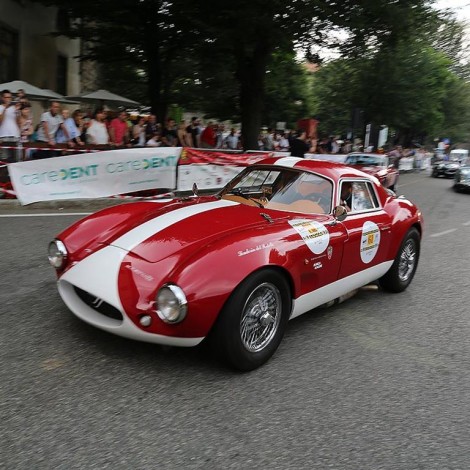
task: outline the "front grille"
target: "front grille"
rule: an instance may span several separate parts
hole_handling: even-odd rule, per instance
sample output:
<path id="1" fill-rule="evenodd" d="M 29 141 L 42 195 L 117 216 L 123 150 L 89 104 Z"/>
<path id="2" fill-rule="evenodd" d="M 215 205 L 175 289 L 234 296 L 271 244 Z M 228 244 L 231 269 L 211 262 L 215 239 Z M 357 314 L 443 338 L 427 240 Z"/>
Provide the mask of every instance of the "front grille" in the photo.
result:
<path id="1" fill-rule="evenodd" d="M 92 309 L 109 318 L 122 321 L 123 317 L 120 311 L 113 306 L 99 298 L 75 286 L 74 285 L 74 289 L 79 298 Z"/>

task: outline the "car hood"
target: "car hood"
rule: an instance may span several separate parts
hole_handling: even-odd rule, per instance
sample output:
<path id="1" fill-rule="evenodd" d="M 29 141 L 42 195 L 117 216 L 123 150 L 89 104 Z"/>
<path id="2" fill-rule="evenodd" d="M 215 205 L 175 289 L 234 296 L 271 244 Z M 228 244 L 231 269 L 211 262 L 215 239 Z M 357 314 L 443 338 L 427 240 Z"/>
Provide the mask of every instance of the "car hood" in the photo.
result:
<path id="1" fill-rule="evenodd" d="M 376 176 L 384 170 L 384 168 L 380 167 L 373 166 L 355 165 L 347 164 L 351 167 L 357 169 L 366 173 L 370 175 Z"/>
<path id="2" fill-rule="evenodd" d="M 81 221 L 57 238 L 63 239 L 69 249 L 82 251 L 82 257 L 95 251 L 104 245 L 114 246 L 131 253 L 150 262 L 156 262 L 172 255 L 179 251 L 196 250 L 209 244 L 214 240 L 222 238 L 226 235 L 249 230 L 255 232 L 270 222 L 262 215 L 263 209 L 212 197 L 202 197 L 160 202 L 145 202 L 124 204 L 95 214 Z M 272 222 L 288 218 L 288 214 L 278 211 L 270 211 Z"/>

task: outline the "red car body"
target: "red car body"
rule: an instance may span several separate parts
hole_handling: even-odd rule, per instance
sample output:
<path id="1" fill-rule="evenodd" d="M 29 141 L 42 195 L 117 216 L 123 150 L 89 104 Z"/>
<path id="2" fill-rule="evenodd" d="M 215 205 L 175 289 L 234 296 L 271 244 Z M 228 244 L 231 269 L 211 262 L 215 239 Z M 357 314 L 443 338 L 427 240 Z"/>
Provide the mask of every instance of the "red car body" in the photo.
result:
<path id="1" fill-rule="evenodd" d="M 53 243 L 65 246 L 65 254 L 56 266 L 60 296 L 75 315 L 90 324 L 112 333 L 137 340 L 180 346 L 195 346 L 216 329 L 222 348 L 240 347 L 238 337 L 226 340 L 227 331 L 238 330 L 247 335 L 247 351 L 226 352 L 232 365 L 244 370 L 257 367 L 270 357 L 279 344 L 283 331 L 273 333 L 273 338 L 262 347 L 245 332 L 254 325 L 269 337 L 271 324 L 282 331 L 284 322 L 375 280 L 385 279 L 400 261 L 402 245 L 412 231 L 417 248 L 409 274 L 413 277 L 419 254 L 419 241 L 422 231 L 422 216 L 417 207 L 406 199 L 397 197 L 365 173 L 341 164 L 288 157 L 267 159 L 246 169 L 217 195 L 210 195 L 128 203 L 102 210 L 77 222 L 58 235 Z M 341 217 L 341 185 L 348 182 L 366 190 L 374 207 L 359 208 Z M 281 180 L 281 175 L 287 175 L 317 191 L 313 201 L 303 194 L 300 201 L 287 202 L 285 189 L 273 189 Z M 237 308 L 247 310 L 250 323 L 239 327 L 218 326 L 238 315 Z M 169 321 L 160 314 L 165 308 L 182 316 L 176 321 Z M 399 291 L 407 287 L 411 279 L 401 284 L 384 285 L 391 290 Z M 167 289 L 160 295 L 163 285 L 179 290 L 176 297 Z M 249 293 L 259 292 L 258 285 L 264 296 Z M 269 305 L 261 307 L 267 298 Z"/>
<path id="2" fill-rule="evenodd" d="M 388 156 L 380 154 L 353 152 L 353 153 L 348 154 L 344 163 L 347 165 L 360 170 L 368 174 L 377 178 L 384 187 L 395 191 L 399 176 L 399 171 L 389 160 Z"/>

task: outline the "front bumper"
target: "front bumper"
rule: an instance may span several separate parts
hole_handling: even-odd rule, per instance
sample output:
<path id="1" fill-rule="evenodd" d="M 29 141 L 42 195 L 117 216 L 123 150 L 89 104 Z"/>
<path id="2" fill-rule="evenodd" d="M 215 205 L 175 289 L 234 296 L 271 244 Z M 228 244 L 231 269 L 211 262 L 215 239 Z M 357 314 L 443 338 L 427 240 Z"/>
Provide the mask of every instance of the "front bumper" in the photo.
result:
<path id="1" fill-rule="evenodd" d="M 127 252 L 114 246 L 107 246 L 73 266 L 58 280 L 58 290 L 65 304 L 77 317 L 89 324 L 110 333 L 135 340 L 165 345 L 180 346 L 195 346 L 205 338 L 201 337 L 182 337 L 170 336 L 147 332 L 141 329 L 128 317 L 122 304 L 118 290 L 118 277 L 120 266 Z"/>

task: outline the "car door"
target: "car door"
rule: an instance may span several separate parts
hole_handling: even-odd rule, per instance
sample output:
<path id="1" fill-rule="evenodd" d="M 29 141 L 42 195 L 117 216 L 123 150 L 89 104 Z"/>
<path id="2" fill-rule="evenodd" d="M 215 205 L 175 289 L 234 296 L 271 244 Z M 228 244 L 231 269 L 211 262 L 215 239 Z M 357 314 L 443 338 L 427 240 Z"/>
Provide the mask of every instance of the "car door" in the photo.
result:
<path id="1" fill-rule="evenodd" d="M 344 248 L 348 236 L 344 225 L 336 221 L 331 215 L 325 215 L 320 217 L 300 214 L 287 221 L 293 230 L 292 238 L 299 240 L 292 258 L 292 270 L 294 275 L 300 282 L 300 295 L 306 294 L 336 281 L 340 271 Z"/>
<path id="2" fill-rule="evenodd" d="M 345 220 L 341 223 L 345 228 L 347 235 L 343 252 L 343 257 L 339 274 L 340 279 L 353 275 L 385 262 L 391 238 L 391 218 L 380 205 L 373 183 L 365 179 L 345 179 L 340 182 L 340 187 L 349 182 L 352 186 L 352 206 Z M 341 194 L 341 188 L 338 193 Z"/>

